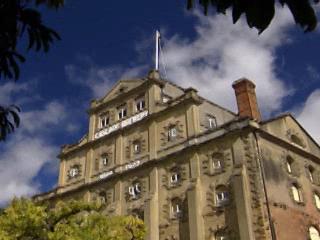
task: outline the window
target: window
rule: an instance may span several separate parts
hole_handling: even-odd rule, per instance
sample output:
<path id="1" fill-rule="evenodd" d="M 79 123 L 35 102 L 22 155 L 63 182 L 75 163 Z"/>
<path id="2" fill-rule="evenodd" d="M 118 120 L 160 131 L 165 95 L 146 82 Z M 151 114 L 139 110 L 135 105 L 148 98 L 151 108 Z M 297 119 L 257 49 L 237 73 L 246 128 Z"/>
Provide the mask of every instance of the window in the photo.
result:
<path id="1" fill-rule="evenodd" d="M 221 170 L 222 169 L 222 165 L 221 160 L 217 159 L 213 159 L 212 164 L 213 170 L 218 171 L 216 170 Z"/>
<path id="2" fill-rule="evenodd" d="M 163 103 L 167 103 L 170 99 L 170 98 L 166 96 L 162 96 L 162 101 Z"/>
<path id="3" fill-rule="evenodd" d="M 137 100 L 136 103 L 136 111 L 139 111 L 137 112 L 142 111 L 145 109 L 145 99 L 143 98 L 141 98 Z"/>
<path id="4" fill-rule="evenodd" d="M 133 144 L 133 150 L 134 154 L 138 154 L 141 153 L 141 142 L 139 141 L 134 141 Z"/>
<path id="5" fill-rule="evenodd" d="M 314 173 L 315 171 L 313 167 L 312 166 L 308 166 L 307 170 L 307 174 L 310 181 L 311 182 L 313 183 L 314 181 Z"/>
<path id="6" fill-rule="evenodd" d="M 310 240 L 320 240 L 320 237 L 319 232 L 314 226 L 310 226 L 312 227 L 309 227 L 309 236 Z"/>
<path id="7" fill-rule="evenodd" d="M 144 211 L 141 209 L 134 209 L 131 214 L 133 216 L 137 218 L 138 218 L 143 221 L 144 219 Z"/>
<path id="8" fill-rule="evenodd" d="M 99 203 L 103 203 L 102 204 L 106 203 L 106 192 L 105 191 L 101 191 L 99 194 Z"/>
<path id="9" fill-rule="evenodd" d="M 170 128 L 169 126 L 168 135 L 168 140 L 170 141 L 174 140 L 177 136 L 177 131 L 176 126 L 171 126 Z"/>
<path id="10" fill-rule="evenodd" d="M 218 127 L 217 126 L 216 118 L 213 116 L 208 116 L 207 120 L 208 118 L 208 127 L 211 129 Z"/>
<path id="11" fill-rule="evenodd" d="M 294 183 L 291 187 L 291 190 L 292 196 L 295 202 L 299 203 L 303 202 L 302 197 L 301 191 L 298 185 Z"/>
<path id="12" fill-rule="evenodd" d="M 68 174 L 70 178 L 73 178 L 79 175 L 79 167 L 78 166 L 74 166 L 70 168 Z"/>
<path id="13" fill-rule="evenodd" d="M 227 240 L 227 238 L 224 233 L 220 232 L 218 232 L 215 237 L 215 240 Z"/>
<path id="14" fill-rule="evenodd" d="M 320 210 L 320 198 L 318 194 L 316 193 L 314 193 L 314 196 L 315 204 L 318 210 Z"/>
<path id="15" fill-rule="evenodd" d="M 229 201 L 229 193 L 226 187 L 224 186 L 218 186 L 216 190 L 216 194 L 215 198 L 216 204 L 217 206 L 221 206 L 227 204 Z"/>
<path id="16" fill-rule="evenodd" d="M 218 204 L 218 205 L 227 201 L 228 201 L 228 192 L 217 192 L 216 196 L 216 200 Z"/>
<path id="17" fill-rule="evenodd" d="M 178 199 L 173 199 L 171 203 L 171 209 L 172 217 L 175 218 L 180 218 L 182 216 L 182 212 L 181 203 Z"/>
<path id="18" fill-rule="evenodd" d="M 101 161 L 103 166 L 107 166 L 109 163 L 109 158 L 108 154 L 102 154 L 101 157 Z"/>
<path id="19" fill-rule="evenodd" d="M 108 114 L 103 114 L 105 115 L 100 116 L 100 121 L 99 126 L 100 128 L 104 128 L 108 126 L 109 124 L 110 118 Z"/>
<path id="20" fill-rule="evenodd" d="M 118 110 L 118 116 L 119 120 L 120 120 L 126 117 L 127 115 L 127 110 L 126 106 L 122 106 L 124 107 L 120 107 Z"/>
<path id="21" fill-rule="evenodd" d="M 292 172 L 292 167 L 293 159 L 289 158 L 287 158 L 286 164 L 287 172 L 291 174 Z"/>
<path id="22" fill-rule="evenodd" d="M 179 173 L 173 173 L 170 178 L 170 183 L 173 185 L 177 184 L 179 181 L 180 183 L 181 177 Z"/>
<path id="23" fill-rule="evenodd" d="M 128 188 L 128 190 L 130 197 L 134 198 L 138 198 L 141 193 L 141 187 L 140 183 L 136 183 L 134 184 Z"/>

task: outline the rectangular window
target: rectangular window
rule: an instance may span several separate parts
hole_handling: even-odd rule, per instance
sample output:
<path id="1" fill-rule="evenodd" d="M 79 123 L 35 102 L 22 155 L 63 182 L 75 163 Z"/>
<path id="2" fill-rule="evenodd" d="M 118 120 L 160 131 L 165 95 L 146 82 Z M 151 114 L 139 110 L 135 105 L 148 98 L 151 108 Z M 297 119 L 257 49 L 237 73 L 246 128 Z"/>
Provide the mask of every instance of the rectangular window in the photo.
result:
<path id="1" fill-rule="evenodd" d="M 136 103 L 136 111 L 139 111 L 137 112 L 142 111 L 145 109 L 145 99 L 143 98 L 141 98 L 137 100 Z"/>
<path id="2" fill-rule="evenodd" d="M 140 141 L 135 141 L 133 144 L 133 149 L 135 154 L 139 154 L 141 151 L 141 145 Z"/>
<path id="3" fill-rule="evenodd" d="M 208 115 L 207 119 L 208 121 L 208 127 L 209 129 L 213 129 L 217 127 L 217 122 L 215 117 L 213 116 Z"/>
<path id="4" fill-rule="evenodd" d="M 118 119 L 120 120 L 126 117 L 127 115 L 127 110 L 126 106 L 122 106 L 124 107 L 120 107 L 118 110 Z"/>
<path id="5" fill-rule="evenodd" d="M 169 128 L 168 133 L 168 140 L 170 141 L 174 140 L 177 136 L 177 130 L 175 126 L 173 126 Z"/>
<path id="6" fill-rule="evenodd" d="M 110 119 L 109 115 L 105 114 L 103 115 L 101 115 L 100 118 L 99 124 L 99 128 L 104 128 L 108 126 L 109 124 Z"/>

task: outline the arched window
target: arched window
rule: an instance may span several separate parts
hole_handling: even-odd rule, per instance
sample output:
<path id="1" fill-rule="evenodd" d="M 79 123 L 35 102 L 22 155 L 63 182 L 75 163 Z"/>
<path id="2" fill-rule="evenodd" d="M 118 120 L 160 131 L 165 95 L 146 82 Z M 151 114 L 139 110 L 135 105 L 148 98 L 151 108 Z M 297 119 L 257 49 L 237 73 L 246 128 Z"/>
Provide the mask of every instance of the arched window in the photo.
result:
<path id="1" fill-rule="evenodd" d="M 295 201 L 299 203 L 303 202 L 301 191 L 299 187 L 295 182 L 293 185 L 292 183 L 291 190 L 292 196 L 294 200 Z"/>
<path id="2" fill-rule="evenodd" d="M 302 147 L 305 147 L 305 144 L 304 144 L 302 139 L 296 135 L 294 134 L 291 135 L 291 140 L 293 143 L 298 145 Z"/>
<path id="3" fill-rule="evenodd" d="M 320 237 L 319 232 L 314 226 L 310 226 L 312 227 L 309 227 L 309 236 L 310 240 L 320 240 Z"/>
<path id="4" fill-rule="evenodd" d="M 287 172 L 291 174 L 292 173 L 292 169 L 293 163 L 294 162 L 293 158 L 292 158 L 288 156 L 286 160 L 286 166 Z"/>
<path id="5" fill-rule="evenodd" d="M 320 198 L 318 194 L 319 193 L 314 193 L 314 196 L 315 204 L 318 210 L 320 210 Z"/>
<path id="6" fill-rule="evenodd" d="M 314 181 L 314 175 L 315 171 L 314 167 L 310 166 L 308 166 L 307 170 L 307 174 L 310 181 L 311 182 L 313 183 Z"/>

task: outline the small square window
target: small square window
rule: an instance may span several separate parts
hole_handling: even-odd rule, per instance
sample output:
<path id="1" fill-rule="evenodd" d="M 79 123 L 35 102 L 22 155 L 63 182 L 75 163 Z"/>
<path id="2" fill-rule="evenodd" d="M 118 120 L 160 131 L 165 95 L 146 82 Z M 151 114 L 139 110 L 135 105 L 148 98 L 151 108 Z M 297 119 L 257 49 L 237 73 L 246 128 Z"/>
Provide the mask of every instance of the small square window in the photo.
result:
<path id="1" fill-rule="evenodd" d="M 140 183 L 136 183 L 132 185 L 128 188 L 128 192 L 131 198 L 135 198 L 139 197 L 139 196 L 141 193 L 141 187 Z"/>
<path id="2" fill-rule="evenodd" d="M 79 167 L 77 166 L 73 166 L 75 167 L 71 167 L 68 172 L 69 177 L 72 178 L 77 177 L 79 174 Z"/>
<path id="3" fill-rule="evenodd" d="M 216 170 L 220 170 L 222 167 L 221 161 L 216 159 L 215 158 L 212 162 L 213 169 Z"/>
<path id="4" fill-rule="evenodd" d="M 229 200 L 229 193 L 226 191 L 218 191 L 216 194 L 216 202 L 217 206 L 225 205 Z"/>
<path id="5" fill-rule="evenodd" d="M 174 185 L 180 182 L 181 178 L 180 174 L 178 173 L 173 173 L 170 178 L 170 183 Z"/>

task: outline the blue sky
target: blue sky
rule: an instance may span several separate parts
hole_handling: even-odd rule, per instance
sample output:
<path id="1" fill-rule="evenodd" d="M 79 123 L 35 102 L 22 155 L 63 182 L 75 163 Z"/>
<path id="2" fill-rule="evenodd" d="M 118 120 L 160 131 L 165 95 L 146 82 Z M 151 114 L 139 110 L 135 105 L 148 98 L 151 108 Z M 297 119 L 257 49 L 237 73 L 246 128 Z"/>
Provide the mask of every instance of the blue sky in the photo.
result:
<path id="1" fill-rule="evenodd" d="M 320 68 L 318 59 L 320 34 L 319 29 L 312 33 L 304 34 L 301 29 L 295 26 L 291 15 L 286 9 L 278 8 L 276 17 L 269 29 L 259 36 L 256 30 L 248 28 L 243 20 L 233 26 L 230 14 L 205 17 L 198 11 L 189 12 L 185 11 L 185 1 L 163 1 L 155 2 L 143 0 L 136 2 L 96 1 L 89 6 L 88 1 L 67 1 L 64 8 L 56 12 L 43 9 L 45 22 L 60 33 L 62 40 L 56 43 L 48 54 L 27 52 L 27 62 L 21 67 L 21 78 L 16 83 L 2 80 L 0 86 L 0 104 L 16 103 L 22 107 L 22 125 L 6 142 L 0 144 L 0 184 L 2 191 L 0 198 L 0 204 L 4 203 L 15 195 L 30 195 L 50 189 L 56 185 L 58 170 L 58 154 L 61 145 L 75 142 L 86 133 L 88 124 L 86 110 L 91 99 L 103 96 L 114 83 L 121 78 L 142 77 L 153 67 L 154 41 L 154 33 L 157 28 L 161 31 L 164 54 L 163 58 L 169 79 L 185 87 L 193 86 L 198 89 L 200 94 L 221 105 L 236 111 L 232 82 L 242 77 L 247 77 L 256 83 L 259 103 L 265 119 L 283 112 L 292 112 L 316 140 L 320 141 L 320 131 L 318 127 L 320 100 Z"/>

